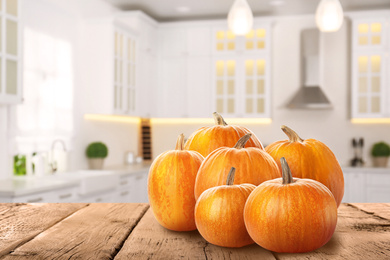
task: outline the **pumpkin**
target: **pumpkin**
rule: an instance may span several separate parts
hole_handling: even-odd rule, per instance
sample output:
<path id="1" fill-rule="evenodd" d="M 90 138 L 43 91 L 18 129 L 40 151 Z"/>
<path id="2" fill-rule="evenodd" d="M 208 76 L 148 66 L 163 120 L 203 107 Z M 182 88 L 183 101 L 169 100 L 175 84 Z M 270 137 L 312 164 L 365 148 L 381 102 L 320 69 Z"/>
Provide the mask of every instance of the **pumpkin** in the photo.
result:
<path id="1" fill-rule="evenodd" d="M 232 167 L 227 179 L 226 185 L 211 188 L 203 192 L 197 201 L 195 208 L 195 221 L 199 232 L 208 242 L 218 246 L 229 247 L 242 247 L 248 245 L 255 243 L 250 237 L 246 229 L 244 221 L 243 214 L 245 203 L 249 195 L 257 187 L 251 184 L 233 185 L 235 172 L 235 168 Z"/>
<path id="2" fill-rule="evenodd" d="M 182 133 L 178 138 L 175 150 L 166 151 L 158 156 L 151 165 L 148 177 L 148 193 L 150 206 L 157 221 L 165 228 L 176 231 L 188 231 L 196 229 L 194 217 L 194 209 L 196 201 L 194 195 L 194 187 L 197 172 L 203 160 L 202 155 L 195 151 L 183 150 L 184 142 L 184 136 Z"/>
<path id="3" fill-rule="evenodd" d="M 197 200 L 202 193 L 202 192 L 210 188 L 224 184 L 230 170 L 232 166 L 238 169 L 236 174 L 235 181 L 236 184 L 249 183 L 256 185 L 256 186 L 265 181 L 268 180 L 281 177 L 281 173 L 279 171 L 276 163 L 271 156 L 261 149 L 253 147 L 243 148 L 253 134 L 249 133 L 240 138 L 233 148 L 229 147 L 221 147 L 209 154 L 203 162 L 198 172 L 195 185 L 195 196 Z"/>
<path id="4" fill-rule="evenodd" d="M 333 152 L 323 143 L 314 139 L 308 139 L 304 140 L 298 136 L 298 134 L 287 126 L 282 126 L 281 128 L 288 137 L 289 140 L 278 141 L 271 144 L 266 147 L 266 151 L 273 157 L 278 164 L 280 172 L 281 170 L 280 158 L 284 156 L 290 165 L 293 177 L 313 179 L 320 182 L 330 189 L 334 196 L 338 206 L 340 205 L 344 194 L 344 179 L 342 170 Z"/>
<path id="5" fill-rule="evenodd" d="M 244 211 L 244 219 L 247 230 L 253 240 L 259 245 L 264 248 L 275 252 L 284 253 L 295 253 L 308 252 L 319 248 L 328 242 L 332 236 L 335 230 L 337 221 L 337 204 L 330 190 L 324 185 L 317 181 L 309 179 L 305 179 L 293 178 L 290 170 L 285 158 L 282 158 L 283 177 L 265 182 L 258 186 L 250 195 L 247 200 Z"/>
<path id="6" fill-rule="evenodd" d="M 188 139 L 185 145 L 185 149 L 197 151 L 205 157 L 213 151 L 218 148 L 226 146 L 231 147 L 243 136 L 247 133 L 252 133 L 251 140 L 247 141 L 246 147 L 256 147 L 264 149 L 262 144 L 258 138 L 248 129 L 242 126 L 228 125 L 224 120 L 221 115 L 215 112 L 213 114 L 216 125 L 211 127 L 203 127 L 194 132 Z"/>

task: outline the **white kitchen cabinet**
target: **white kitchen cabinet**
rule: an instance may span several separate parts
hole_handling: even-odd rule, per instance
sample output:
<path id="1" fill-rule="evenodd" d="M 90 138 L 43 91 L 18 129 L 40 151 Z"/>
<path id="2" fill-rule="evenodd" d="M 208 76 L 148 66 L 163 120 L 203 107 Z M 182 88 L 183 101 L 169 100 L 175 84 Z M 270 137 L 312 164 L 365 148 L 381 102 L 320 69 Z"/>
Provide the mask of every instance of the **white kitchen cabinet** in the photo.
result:
<path id="1" fill-rule="evenodd" d="M 211 108 L 227 117 L 258 117 L 269 118 L 271 115 L 271 97 L 270 88 L 271 69 L 270 54 L 271 48 L 270 39 L 271 31 L 269 23 L 260 24 L 258 22 L 251 31 L 246 36 L 235 36 L 232 32 L 228 31 L 223 27 L 214 29 L 213 42 L 213 70 L 212 85 L 213 87 Z"/>
<path id="2" fill-rule="evenodd" d="M 370 18 L 369 13 L 362 17 L 352 17 L 352 103 L 352 118 L 386 118 L 390 117 L 390 68 L 389 64 L 390 60 L 389 56 L 390 48 L 389 38 L 390 36 L 389 18 L 390 12 L 386 15 L 377 15 L 373 12 Z"/>
<path id="3" fill-rule="evenodd" d="M 376 203 L 383 202 L 390 203 L 390 169 L 382 168 L 345 168 L 344 170 L 345 192 L 343 202 L 350 203 Z"/>
<path id="4" fill-rule="evenodd" d="M 187 30 L 183 28 L 178 28 L 174 27 L 172 28 L 163 28 L 159 29 L 159 36 L 160 42 L 159 44 L 160 48 L 160 52 L 163 57 L 179 57 L 188 55 L 187 44 Z"/>
<path id="5" fill-rule="evenodd" d="M 4 0 L 0 2 L 0 76 L 0 104 L 14 104 L 22 102 L 22 87 L 21 80 L 22 76 L 21 71 L 21 48 L 22 44 L 21 39 L 20 10 L 20 0 Z"/>
<path id="6" fill-rule="evenodd" d="M 190 56 L 187 60 L 187 77 L 186 81 L 187 89 L 187 101 L 188 117 L 193 118 L 210 118 L 213 110 L 211 105 L 212 101 L 212 92 L 211 85 L 212 87 L 211 77 L 212 69 L 211 64 L 212 60 L 210 56 L 206 56 L 192 57 Z"/>
<path id="7" fill-rule="evenodd" d="M 206 26 L 196 26 L 192 27 L 189 27 L 187 31 L 187 48 L 188 54 L 191 58 L 191 56 L 198 57 L 205 56 L 210 57 L 212 48 L 211 39 L 211 28 Z"/>
<path id="8" fill-rule="evenodd" d="M 187 93 L 188 87 L 186 83 L 187 71 L 187 63 L 185 58 L 181 57 L 169 57 L 161 60 L 159 70 L 160 74 L 159 87 L 161 88 L 162 96 L 157 97 L 158 101 L 157 104 L 160 104 L 161 108 L 158 112 L 159 117 L 188 117 L 187 98 Z"/>
<path id="9" fill-rule="evenodd" d="M 115 20 L 94 20 L 86 21 L 83 30 L 84 41 L 83 66 L 86 67 L 83 78 L 86 91 L 85 94 L 88 98 L 85 105 L 87 113 L 102 114 L 135 115 L 137 112 L 137 101 L 136 97 L 137 93 L 138 67 L 137 34 L 125 25 Z"/>

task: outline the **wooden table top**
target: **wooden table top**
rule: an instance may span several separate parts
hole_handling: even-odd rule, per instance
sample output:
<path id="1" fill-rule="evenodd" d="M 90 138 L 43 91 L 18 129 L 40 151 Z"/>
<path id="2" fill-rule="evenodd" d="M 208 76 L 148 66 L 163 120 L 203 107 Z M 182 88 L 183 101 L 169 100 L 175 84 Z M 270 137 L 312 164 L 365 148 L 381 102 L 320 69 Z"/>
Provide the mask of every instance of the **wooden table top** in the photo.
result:
<path id="1" fill-rule="evenodd" d="M 286 254 L 274 253 L 264 249 L 256 244 L 237 249 L 225 248 L 212 245 L 205 241 L 197 231 L 185 232 L 174 232 L 161 227 L 154 218 L 148 204 L 125 203 L 112 203 L 92 204 L 71 203 L 67 204 L 0 204 L 0 259 L 140 259 L 290 259 L 390 259 L 390 203 L 358 204 L 340 204 L 338 222 L 336 230 L 332 238 L 325 246 L 312 252 L 301 254 Z"/>

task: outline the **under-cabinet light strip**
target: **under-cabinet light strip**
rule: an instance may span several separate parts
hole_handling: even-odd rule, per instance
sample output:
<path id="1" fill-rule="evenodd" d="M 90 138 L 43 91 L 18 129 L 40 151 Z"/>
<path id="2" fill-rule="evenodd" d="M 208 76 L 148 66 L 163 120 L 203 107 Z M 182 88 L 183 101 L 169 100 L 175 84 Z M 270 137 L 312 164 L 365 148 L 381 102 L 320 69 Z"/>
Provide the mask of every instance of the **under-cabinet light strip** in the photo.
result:
<path id="1" fill-rule="evenodd" d="M 124 116 L 114 115 L 93 114 L 92 114 L 85 114 L 84 117 L 84 119 L 89 120 L 104 121 L 117 122 L 128 123 L 132 123 L 137 124 L 141 122 L 141 118 L 137 117 Z"/>
<path id="2" fill-rule="evenodd" d="M 152 118 L 151 121 L 152 124 L 210 124 L 214 125 L 214 119 L 210 118 Z M 225 121 L 229 124 L 270 124 L 272 123 L 272 119 L 270 118 L 225 118 Z"/>
<path id="3" fill-rule="evenodd" d="M 351 123 L 358 124 L 390 124 L 390 118 L 353 118 L 352 120 L 351 118 Z"/>

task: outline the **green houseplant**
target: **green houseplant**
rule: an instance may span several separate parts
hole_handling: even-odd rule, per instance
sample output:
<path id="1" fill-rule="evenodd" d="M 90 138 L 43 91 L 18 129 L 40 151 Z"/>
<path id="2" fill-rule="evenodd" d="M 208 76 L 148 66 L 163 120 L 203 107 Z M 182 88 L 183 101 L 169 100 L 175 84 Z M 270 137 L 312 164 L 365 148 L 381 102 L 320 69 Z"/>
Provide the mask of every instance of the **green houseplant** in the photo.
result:
<path id="1" fill-rule="evenodd" d="M 384 142 L 378 142 L 373 145 L 371 152 L 372 158 L 373 156 L 373 161 L 374 167 L 387 167 L 388 161 L 388 159 L 390 155 L 390 145 Z"/>
<path id="2" fill-rule="evenodd" d="M 106 145 L 104 143 L 100 142 L 94 142 L 89 144 L 86 150 L 86 155 L 88 159 L 89 168 L 92 169 L 102 169 L 103 167 L 104 162 L 104 158 L 106 158 L 108 154 L 108 149 Z"/>

